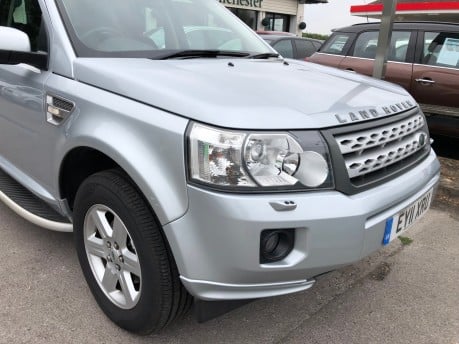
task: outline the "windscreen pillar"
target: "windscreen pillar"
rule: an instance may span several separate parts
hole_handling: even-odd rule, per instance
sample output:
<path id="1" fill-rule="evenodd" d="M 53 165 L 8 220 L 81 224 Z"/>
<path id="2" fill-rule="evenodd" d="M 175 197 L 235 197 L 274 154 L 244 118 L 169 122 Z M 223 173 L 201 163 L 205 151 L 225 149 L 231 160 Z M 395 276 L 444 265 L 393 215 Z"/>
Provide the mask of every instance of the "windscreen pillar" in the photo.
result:
<path id="1" fill-rule="evenodd" d="M 380 79 L 384 79 L 385 75 L 387 62 L 389 53 L 389 46 L 391 41 L 393 26 L 396 10 L 397 0 L 383 0 L 383 12 L 382 16 L 375 62 L 374 66 L 373 77 Z"/>

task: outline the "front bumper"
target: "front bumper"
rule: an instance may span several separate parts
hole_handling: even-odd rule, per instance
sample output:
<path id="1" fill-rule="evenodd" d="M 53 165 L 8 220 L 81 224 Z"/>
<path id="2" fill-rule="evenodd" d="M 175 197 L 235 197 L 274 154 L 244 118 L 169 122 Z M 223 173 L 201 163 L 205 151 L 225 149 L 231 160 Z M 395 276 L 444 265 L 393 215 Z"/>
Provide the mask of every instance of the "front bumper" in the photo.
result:
<path id="1" fill-rule="evenodd" d="M 245 299 L 281 295 L 306 289 L 313 285 L 313 277 L 357 261 L 382 247 L 386 220 L 416 200 L 438 183 L 440 166 L 433 150 L 426 159 L 412 170 L 393 180 L 367 191 L 350 196 L 334 191 L 261 195 L 257 194 L 248 195 L 219 193 L 189 186 L 189 209 L 183 217 L 165 226 L 164 230 L 175 258 L 184 285 L 193 296 L 205 300 L 224 300 Z M 296 230 L 294 250 L 283 261 L 267 264 L 259 264 L 260 234 L 264 229 L 292 228 Z M 278 212 L 271 207 L 270 202 L 293 201 L 298 205 L 294 211 Z"/>

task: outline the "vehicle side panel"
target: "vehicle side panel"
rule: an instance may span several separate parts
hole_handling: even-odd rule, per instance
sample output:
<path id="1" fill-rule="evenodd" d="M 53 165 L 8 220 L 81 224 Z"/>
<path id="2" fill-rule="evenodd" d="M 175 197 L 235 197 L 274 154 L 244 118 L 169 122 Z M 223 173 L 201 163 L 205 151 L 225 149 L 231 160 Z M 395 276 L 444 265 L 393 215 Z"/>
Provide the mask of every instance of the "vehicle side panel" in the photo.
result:
<path id="1" fill-rule="evenodd" d="M 413 74 L 412 93 L 419 103 L 424 104 L 428 104 L 451 107 L 457 109 L 459 115 L 459 82 L 459 69 L 439 67 L 435 66 L 420 65 L 416 64 L 413 68 Z M 435 83 L 426 83 L 421 80 L 428 80 Z"/>
<path id="2" fill-rule="evenodd" d="M 64 124 L 66 137 L 56 143 L 51 179 L 55 184 L 54 188 L 58 189 L 59 171 L 67 153 L 78 147 L 89 147 L 99 151 L 113 160 L 132 178 L 152 207 L 161 223 L 165 224 L 183 215 L 189 206 L 186 188 L 185 144 L 184 137 L 188 120 L 173 114 L 167 113 L 118 95 L 57 75 L 52 75 L 45 86 L 47 91 L 73 101 L 77 105 L 74 113 Z"/>
<path id="3" fill-rule="evenodd" d="M 345 56 L 337 55 L 322 53 L 319 52 L 314 54 L 306 59 L 309 62 L 317 63 L 319 64 L 338 68 Z"/>
<path id="4" fill-rule="evenodd" d="M 385 80 L 391 82 L 396 83 L 403 87 L 408 91 L 410 91 L 411 86 L 412 68 L 412 64 L 406 63 L 391 62 L 389 61 L 387 65 Z M 361 74 L 372 76 L 373 72 L 374 64 L 374 60 L 372 59 L 358 58 L 350 56 L 346 56 L 340 63 L 339 68 L 345 70 L 354 71 Z"/>

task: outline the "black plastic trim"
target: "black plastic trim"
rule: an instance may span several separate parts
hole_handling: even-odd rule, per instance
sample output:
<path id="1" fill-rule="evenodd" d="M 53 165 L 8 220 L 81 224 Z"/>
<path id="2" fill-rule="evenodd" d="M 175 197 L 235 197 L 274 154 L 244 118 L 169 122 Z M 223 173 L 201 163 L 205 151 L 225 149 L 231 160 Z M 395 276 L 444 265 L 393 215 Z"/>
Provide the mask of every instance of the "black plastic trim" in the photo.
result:
<path id="1" fill-rule="evenodd" d="M 4 50 L 0 50 L 0 64 L 15 65 L 22 63 L 30 65 L 35 67 L 41 70 L 48 70 L 48 54 L 39 52 L 23 52 Z"/>
<path id="2" fill-rule="evenodd" d="M 287 257 L 292 251 L 295 245 L 296 229 L 268 229 L 262 231 L 260 235 L 260 264 L 264 264 L 275 263 L 281 261 Z M 265 247 L 270 236 L 278 235 L 279 240 L 277 244 L 271 252 L 266 252 Z"/>
<path id="3" fill-rule="evenodd" d="M 60 214 L 52 208 L 46 203 L 24 187 L 7 173 L 0 169 L 0 190 L 14 202 L 22 208 L 37 216 L 47 220 L 63 223 L 70 223 L 69 219 Z"/>
<path id="4" fill-rule="evenodd" d="M 234 310 L 256 300 L 256 299 L 235 300 L 213 301 L 208 301 L 202 300 L 195 298 L 193 307 L 194 309 L 194 316 L 198 323 L 203 323 L 218 317 Z"/>

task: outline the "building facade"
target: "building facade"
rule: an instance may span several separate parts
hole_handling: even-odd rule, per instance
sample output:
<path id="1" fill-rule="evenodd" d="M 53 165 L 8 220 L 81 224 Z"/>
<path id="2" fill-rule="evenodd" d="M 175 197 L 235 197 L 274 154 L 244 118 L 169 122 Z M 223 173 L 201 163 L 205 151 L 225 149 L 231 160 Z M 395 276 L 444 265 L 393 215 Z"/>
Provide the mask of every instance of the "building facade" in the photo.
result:
<path id="1" fill-rule="evenodd" d="M 223 5 L 229 9 L 250 27 L 255 30 L 270 31 L 282 31 L 297 34 L 301 33 L 300 25 L 303 21 L 305 1 L 293 0 L 219 0 Z"/>

